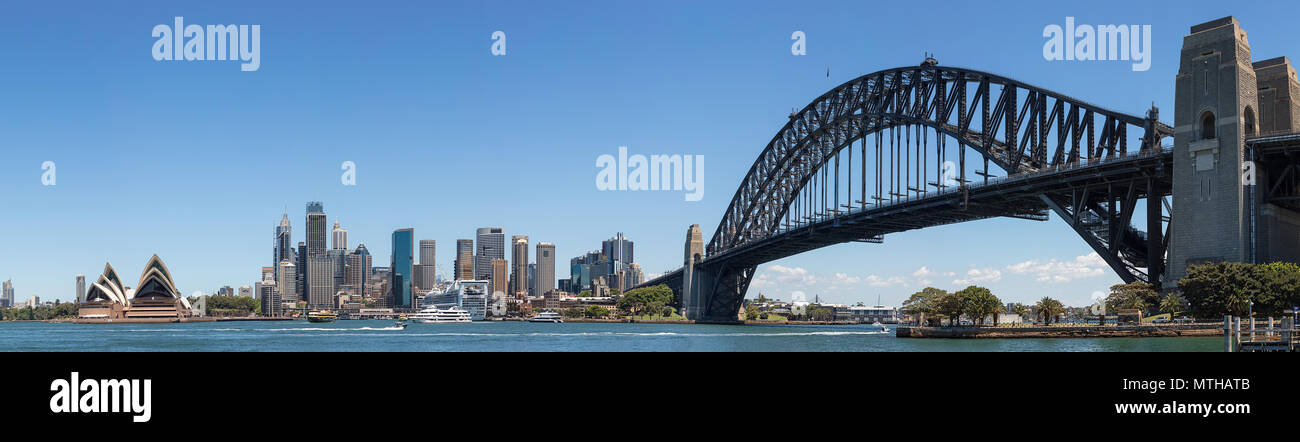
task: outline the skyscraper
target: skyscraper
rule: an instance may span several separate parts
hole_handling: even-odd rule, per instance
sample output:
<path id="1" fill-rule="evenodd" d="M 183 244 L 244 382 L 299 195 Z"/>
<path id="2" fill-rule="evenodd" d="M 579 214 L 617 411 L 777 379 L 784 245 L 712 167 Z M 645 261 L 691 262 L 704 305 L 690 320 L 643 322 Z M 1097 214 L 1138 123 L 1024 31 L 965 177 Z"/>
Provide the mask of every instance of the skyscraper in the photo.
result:
<path id="1" fill-rule="evenodd" d="M 539 242 L 536 247 L 536 264 L 537 268 L 536 272 L 534 290 L 534 296 L 541 296 L 555 289 L 555 247 L 553 243 L 547 242 Z"/>
<path id="2" fill-rule="evenodd" d="M 82 274 L 77 274 L 75 278 L 76 284 L 76 302 L 81 303 L 85 302 L 86 291 L 85 276 Z"/>
<path id="3" fill-rule="evenodd" d="M 348 256 L 348 274 L 345 280 L 345 284 L 353 287 L 364 288 L 369 281 L 373 264 L 371 256 L 364 244 L 359 244 Z"/>
<path id="4" fill-rule="evenodd" d="M 414 241 L 413 228 L 397 229 L 392 235 L 392 253 L 390 261 L 391 277 L 390 289 L 393 297 L 393 308 L 413 308 L 412 290 L 413 282 Z"/>
<path id="5" fill-rule="evenodd" d="M 329 254 L 318 254 L 309 257 L 307 273 L 308 283 L 308 292 L 307 301 L 310 308 L 318 309 L 329 308 L 333 307 L 333 296 L 337 290 L 335 284 L 334 271 L 335 265 L 333 260 Z"/>
<path id="6" fill-rule="evenodd" d="M 492 275 L 489 281 L 489 292 L 493 294 L 500 293 L 505 294 L 508 286 L 508 262 L 504 259 L 494 259 L 492 262 Z"/>
<path id="7" fill-rule="evenodd" d="M 505 257 L 505 239 L 503 227 L 486 227 L 477 229 L 477 249 L 472 271 L 474 276 L 469 279 L 486 280 L 490 279 L 491 260 Z"/>
<path id="8" fill-rule="evenodd" d="M 323 210 L 323 205 L 320 201 L 307 202 L 306 211 L 306 224 L 307 232 L 306 239 L 307 251 L 309 256 L 321 253 L 327 250 L 326 237 L 326 215 Z"/>
<path id="9" fill-rule="evenodd" d="M 340 227 L 340 223 L 336 221 L 333 226 L 332 233 L 332 239 L 333 245 L 332 249 L 337 250 L 347 250 L 348 238 L 348 231 Z"/>
<path id="10" fill-rule="evenodd" d="M 296 281 L 296 295 L 295 300 L 304 300 L 309 291 L 307 282 L 308 264 L 307 259 L 309 255 L 307 247 L 305 242 L 300 241 L 297 248 L 296 265 L 297 271 L 295 275 Z M 284 296 L 282 292 L 281 296 Z"/>
<path id="11" fill-rule="evenodd" d="M 454 274 L 453 279 L 458 280 L 470 280 L 474 279 L 473 271 L 474 249 L 473 239 L 458 239 L 456 243 L 456 253 Z"/>
<path id="12" fill-rule="evenodd" d="M 511 289 L 511 294 L 517 298 L 522 298 L 528 296 L 528 237 L 525 235 L 514 235 L 512 238 L 512 271 L 510 279 Z"/>
<path id="13" fill-rule="evenodd" d="M 436 280 L 436 242 L 433 240 L 419 240 L 419 263 L 415 267 L 414 282 L 416 287 L 419 288 L 421 293 L 430 290 L 434 287 Z"/>
<path id="14" fill-rule="evenodd" d="M 612 261 L 620 262 L 626 265 L 634 262 L 633 249 L 633 242 L 625 239 L 622 232 L 618 232 L 615 237 L 602 242 L 602 252 Z"/>
<path id="15" fill-rule="evenodd" d="M 14 307 L 14 290 L 11 278 L 10 280 L 5 281 L 2 285 L 2 290 L 0 292 L 3 296 L 4 307 Z"/>
<path id="16" fill-rule="evenodd" d="M 254 284 L 256 295 L 260 302 L 263 316 L 279 316 L 282 314 L 280 293 L 276 285 L 275 281 L 265 280 Z M 284 281 L 289 280 L 286 277 Z"/>
<path id="17" fill-rule="evenodd" d="M 291 240 L 292 238 L 290 220 L 286 211 L 283 215 L 282 220 L 275 230 L 275 239 L 272 264 L 275 281 L 279 281 L 278 271 L 279 263 L 285 260 L 295 261 L 295 254 Z"/>
<path id="18" fill-rule="evenodd" d="M 278 300 L 294 302 L 299 301 L 299 296 L 297 290 L 297 282 L 299 278 L 296 264 L 288 260 L 283 260 L 278 265 L 277 272 L 281 277 L 277 285 L 276 283 L 278 294 L 276 297 Z"/>
<path id="19" fill-rule="evenodd" d="M 534 297 L 539 295 L 536 291 L 536 276 L 537 264 L 534 262 L 527 265 L 527 292 L 529 297 Z"/>

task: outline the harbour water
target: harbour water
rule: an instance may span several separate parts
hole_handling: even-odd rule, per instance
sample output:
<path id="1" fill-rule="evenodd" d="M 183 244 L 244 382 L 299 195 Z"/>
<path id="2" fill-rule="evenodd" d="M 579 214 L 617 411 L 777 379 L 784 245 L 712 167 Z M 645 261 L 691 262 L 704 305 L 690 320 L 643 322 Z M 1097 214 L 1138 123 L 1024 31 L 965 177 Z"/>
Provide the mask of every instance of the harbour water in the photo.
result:
<path id="1" fill-rule="evenodd" d="M 1095 352 L 1222 351 L 1222 338 L 1078 338 L 1038 339 L 901 339 L 870 326 L 831 325 L 821 326 L 752 325 L 748 326 L 665 324 L 480 322 L 468 324 L 411 324 L 404 330 L 393 326 L 393 321 L 351 321 L 312 324 L 305 321 L 181 323 L 173 324 L 91 324 L 20 322 L 0 323 L 0 351 L 532 351 L 848 351 L 859 352 L 886 351 L 978 351 L 995 352 L 1018 351 Z"/>

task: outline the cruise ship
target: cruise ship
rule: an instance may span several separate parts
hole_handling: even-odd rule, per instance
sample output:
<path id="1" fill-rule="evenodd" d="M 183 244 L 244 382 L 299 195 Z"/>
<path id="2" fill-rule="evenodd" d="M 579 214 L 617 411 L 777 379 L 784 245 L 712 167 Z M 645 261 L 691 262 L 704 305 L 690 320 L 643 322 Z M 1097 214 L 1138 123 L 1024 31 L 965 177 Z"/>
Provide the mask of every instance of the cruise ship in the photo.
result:
<path id="1" fill-rule="evenodd" d="M 468 323 L 472 322 L 470 312 L 454 306 L 442 309 L 435 306 L 431 306 L 423 309 L 417 314 L 410 316 L 410 320 L 417 323 Z"/>
<path id="2" fill-rule="evenodd" d="M 421 300 L 422 307 L 426 308 L 435 307 L 441 309 L 456 308 L 469 313 L 472 321 L 481 321 L 485 319 L 488 305 L 487 287 L 489 282 L 480 280 L 457 280 L 440 293 L 429 292 Z"/>

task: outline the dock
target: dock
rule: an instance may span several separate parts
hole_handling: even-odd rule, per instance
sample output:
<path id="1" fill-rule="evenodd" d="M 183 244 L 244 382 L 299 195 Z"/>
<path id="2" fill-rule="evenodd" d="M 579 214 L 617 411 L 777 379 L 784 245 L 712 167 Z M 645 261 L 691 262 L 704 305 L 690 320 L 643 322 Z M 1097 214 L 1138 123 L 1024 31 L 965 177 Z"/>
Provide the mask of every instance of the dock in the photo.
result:
<path id="1" fill-rule="evenodd" d="M 1223 327 L 1225 339 L 1225 352 L 1295 352 L 1300 349 L 1300 334 L 1296 333 L 1297 329 L 1294 317 L 1284 317 L 1279 321 L 1269 316 L 1265 324 L 1258 324 L 1255 318 L 1249 318 L 1244 330 L 1241 317 L 1226 316 Z"/>

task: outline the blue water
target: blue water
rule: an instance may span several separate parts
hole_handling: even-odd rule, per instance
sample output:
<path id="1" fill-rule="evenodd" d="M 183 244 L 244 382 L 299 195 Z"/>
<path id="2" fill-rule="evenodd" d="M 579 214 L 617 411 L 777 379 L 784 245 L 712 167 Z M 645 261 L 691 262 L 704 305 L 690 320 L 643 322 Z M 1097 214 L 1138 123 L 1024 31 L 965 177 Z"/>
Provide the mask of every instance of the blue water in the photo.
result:
<path id="1" fill-rule="evenodd" d="M 0 323 L 0 351 L 590 351 L 983 351 L 987 352 L 1026 351 L 1082 352 L 1103 351 L 1221 351 L 1222 338 L 992 339 L 962 340 L 932 339 L 900 339 L 869 326 L 698 325 L 668 324 L 479 322 L 468 324 L 411 324 L 404 330 L 392 327 L 393 321 L 351 321 L 318 324 L 302 321 L 252 322 L 217 322 L 170 324 L 87 324 L 20 322 Z"/>

